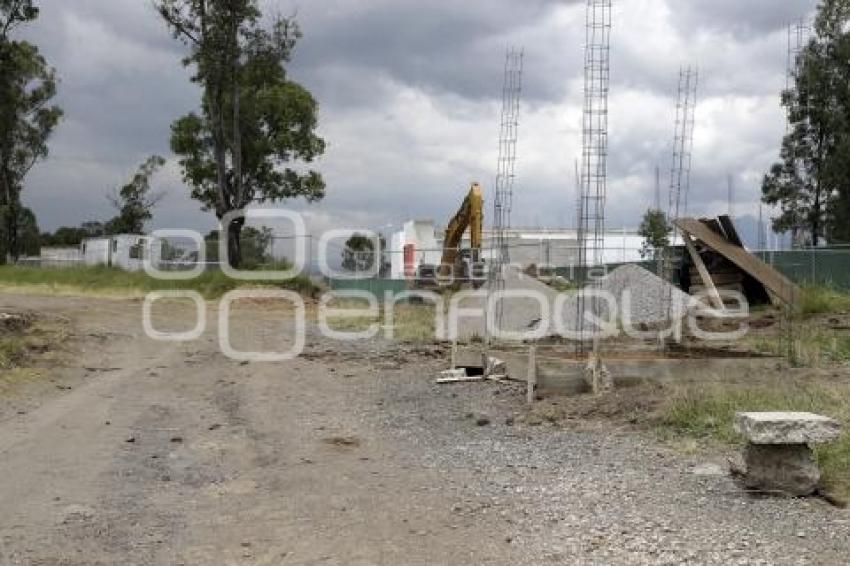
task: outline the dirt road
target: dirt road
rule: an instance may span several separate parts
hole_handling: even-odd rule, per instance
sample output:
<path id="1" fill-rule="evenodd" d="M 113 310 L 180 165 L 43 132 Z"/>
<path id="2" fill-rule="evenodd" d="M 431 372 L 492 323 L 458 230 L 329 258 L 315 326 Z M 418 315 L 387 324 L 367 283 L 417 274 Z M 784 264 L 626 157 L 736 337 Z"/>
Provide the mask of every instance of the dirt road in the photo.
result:
<path id="1" fill-rule="evenodd" d="M 0 401 L 0 564 L 80 565 L 85 564 L 382 564 L 711 563 L 846 563 L 850 557 L 850 514 L 820 502 L 749 498 L 702 456 L 685 456 L 642 434 L 599 426 L 562 429 L 521 425 L 512 421 L 522 410 L 523 390 L 498 384 L 439 387 L 433 384 L 433 373 L 446 364 L 434 348 L 401 348 L 385 343 L 339 344 L 311 335 L 305 357 L 275 364 L 233 362 L 219 352 L 214 306 L 210 304 L 210 328 L 199 340 L 182 344 L 151 341 L 142 333 L 140 301 L 15 295 L 0 295 L 0 308 L 29 309 L 69 319 L 72 330 L 67 366 L 50 370 L 42 382 L 26 385 Z M 276 330 L 292 331 L 291 317 L 261 305 L 252 305 L 230 327 L 237 341 L 254 342 Z M 157 320 L 192 327 L 192 309 L 173 306 Z"/>

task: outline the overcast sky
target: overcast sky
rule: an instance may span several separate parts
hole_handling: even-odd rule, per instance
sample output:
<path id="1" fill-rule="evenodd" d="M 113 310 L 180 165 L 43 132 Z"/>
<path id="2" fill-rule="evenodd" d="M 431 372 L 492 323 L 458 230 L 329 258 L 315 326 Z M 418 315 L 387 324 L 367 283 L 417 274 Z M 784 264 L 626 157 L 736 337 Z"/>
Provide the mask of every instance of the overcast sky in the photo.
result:
<path id="1" fill-rule="evenodd" d="M 307 212 L 312 231 L 341 226 L 382 228 L 415 217 L 447 222 L 473 180 L 482 182 L 490 202 L 495 171 L 504 52 L 508 44 L 525 47 L 525 79 L 520 124 L 513 225 L 573 226 L 575 213 L 574 160 L 580 154 L 584 0 L 263 0 L 266 10 L 297 15 L 304 33 L 291 66 L 291 75 L 312 90 L 320 105 L 320 128 L 329 148 L 317 165 L 328 185 L 326 201 L 315 205 L 290 204 Z M 726 175 L 735 176 L 737 214 L 756 212 L 760 179 L 777 154 L 785 123 L 778 99 L 784 80 L 787 23 L 812 13 L 817 0 L 614 0 L 612 43 L 608 226 L 636 226 L 643 211 L 653 202 L 655 166 L 661 167 L 665 195 L 669 181 L 678 72 L 681 65 L 698 64 L 701 75 L 694 150 L 691 213 L 711 214 L 726 211 Z M 143 159 L 155 152 L 169 157 L 169 124 L 198 105 L 198 94 L 180 63 L 184 48 L 172 39 L 147 0 L 39 0 L 42 16 L 27 32 L 61 76 L 59 102 L 67 114 L 52 140 L 50 158 L 33 170 L 23 198 L 35 211 L 44 230 L 112 216 L 105 193 L 125 180 Z M 210 230 L 216 221 L 189 198 L 174 160 L 154 183 L 168 194 L 150 227 Z"/>

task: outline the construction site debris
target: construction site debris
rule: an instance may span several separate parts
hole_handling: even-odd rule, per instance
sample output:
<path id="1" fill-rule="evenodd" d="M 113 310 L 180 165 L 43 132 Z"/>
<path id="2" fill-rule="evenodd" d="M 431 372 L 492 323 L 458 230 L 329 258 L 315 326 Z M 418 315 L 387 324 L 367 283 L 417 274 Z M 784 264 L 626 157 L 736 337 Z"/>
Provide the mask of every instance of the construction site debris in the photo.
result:
<path id="1" fill-rule="evenodd" d="M 772 267 L 739 245 L 737 245 L 721 232 L 722 226 L 719 221 L 713 229 L 703 221 L 692 218 L 681 218 L 674 223 L 683 232 L 684 237 L 693 237 L 722 256 L 776 296 L 780 300 L 787 304 L 794 304 L 799 292 L 796 286 L 788 279 Z M 707 285 L 714 285 L 713 281 L 702 281 Z"/>
<path id="2" fill-rule="evenodd" d="M 494 357 L 488 356 L 486 359 L 486 365 L 484 373 L 485 376 L 490 379 L 505 379 L 508 377 L 507 370 L 507 366 L 505 361 Z"/>
<path id="3" fill-rule="evenodd" d="M 435 382 L 439 384 L 446 384 L 483 381 L 485 379 L 483 375 L 473 376 L 469 376 L 465 368 L 457 368 L 455 369 L 451 369 L 440 372 L 440 376 Z"/>

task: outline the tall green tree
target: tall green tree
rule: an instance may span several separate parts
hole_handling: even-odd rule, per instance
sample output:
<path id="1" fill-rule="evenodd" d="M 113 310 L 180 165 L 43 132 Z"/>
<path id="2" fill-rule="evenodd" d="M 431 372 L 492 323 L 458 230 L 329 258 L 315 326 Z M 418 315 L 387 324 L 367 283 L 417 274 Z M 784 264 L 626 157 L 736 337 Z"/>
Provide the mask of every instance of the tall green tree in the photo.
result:
<path id="1" fill-rule="evenodd" d="M 108 222 L 105 229 L 108 234 L 143 234 L 146 222 L 153 218 L 153 209 L 165 194 L 152 192 L 150 183 L 152 176 L 167 162 L 163 157 L 155 155 L 150 157 L 142 164 L 129 182 L 108 197 L 110 201 L 119 212 L 117 216 Z"/>
<path id="2" fill-rule="evenodd" d="M 375 264 L 375 257 L 376 253 L 374 240 L 362 234 L 355 233 L 346 241 L 341 254 L 341 267 L 347 271 L 360 272 L 366 272 L 372 270 Z"/>
<path id="3" fill-rule="evenodd" d="M 643 217 L 637 233 L 644 238 L 640 252 L 642 258 L 655 258 L 670 244 L 670 236 L 672 231 L 672 227 L 668 221 L 664 212 L 660 210 L 651 208 L 647 210 Z"/>
<path id="4" fill-rule="evenodd" d="M 780 207 L 780 214 L 773 219 L 773 229 L 780 232 L 791 231 L 797 244 L 808 243 L 817 246 L 827 233 L 840 227 L 836 221 L 839 200 L 850 195 L 850 81 L 850 4 L 849 0 L 825 0 L 819 6 L 813 36 L 798 58 L 792 87 L 782 93 L 782 103 L 786 110 L 790 127 L 782 143 L 779 161 L 772 165 L 762 184 L 763 202 Z"/>
<path id="5" fill-rule="evenodd" d="M 45 232 L 41 234 L 40 239 L 41 246 L 49 247 L 67 247 L 79 245 L 83 239 L 103 236 L 107 234 L 105 224 L 99 221 L 85 221 L 78 227 L 60 227 L 53 233 Z"/>
<path id="6" fill-rule="evenodd" d="M 306 89 L 288 78 L 285 67 L 301 34 L 296 22 L 291 18 L 275 17 L 269 27 L 262 26 L 258 0 L 157 0 L 156 5 L 160 15 L 172 31 L 189 49 L 184 64 L 194 69 L 193 81 L 202 87 L 201 111 L 181 117 L 172 126 L 171 147 L 179 157 L 184 179 L 191 188 L 191 195 L 221 220 L 230 212 L 241 210 L 253 203 L 274 202 L 296 197 L 314 201 L 323 198 L 326 187 L 321 175 L 314 170 L 302 171 L 293 167 L 293 161 L 311 162 L 325 151 L 325 143 L 317 134 L 317 103 Z M 240 233 L 245 219 L 237 219 L 229 226 L 228 257 L 233 266 L 239 266 Z"/>
<path id="7" fill-rule="evenodd" d="M 831 191 L 827 220 L 828 227 L 827 234 L 832 242 L 850 242 L 850 0 L 825 2 L 821 9 L 821 18 L 830 24 L 823 24 L 828 47 L 828 52 L 832 73 L 833 91 L 836 105 L 840 108 L 840 120 L 841 134 L 835 144 L 836 149 L 830 156 L 825 175 Z"/>
<path id="8" fill-rule="evenodd" d="M 0 214 L 4 218 L 2 235 L 4 254 L 0 261 L 16 260 L 21 253 L 18 222 L 24 217 L 20 197 L 25 177 L 37 162 L 48 155 L 47 141 L 61 118 L 63 110 L 50 103 L 57 91 L 55 71 L 49 67 L 36 46 L 26 41 L 13 39 L 12 32 L 36 19 L 40 12 L 32 0 L 0 0 Z"/>
<path id="9" fill-rule="evenodd" d="M 18 216 L 16 224 L 16 240 L 18 243 L 18 255 L 35 256 L 39 255 L 41 246 L 41 239 L 35 214 L 28 207 L 20 207 L 18 210 Z M 4 257 L 9 253 L 6 247 L 6 237 L 0 240 L 0 256 Z M 8 222 L 8 217 L 0 217 L 0 229 L 5 233 L 7 229 L 6 222 Z"/>

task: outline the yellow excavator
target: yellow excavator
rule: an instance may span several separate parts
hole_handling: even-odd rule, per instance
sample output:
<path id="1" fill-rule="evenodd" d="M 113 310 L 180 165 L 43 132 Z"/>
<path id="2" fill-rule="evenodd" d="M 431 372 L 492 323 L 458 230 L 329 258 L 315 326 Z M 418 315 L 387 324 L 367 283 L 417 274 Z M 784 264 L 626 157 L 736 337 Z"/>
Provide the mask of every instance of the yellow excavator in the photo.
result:
<path id="1" fill-rule="evenodd" d="M 445 233 L 441 262 L 439 267 L 435 269 L 434 266 L 421 266 L 419 276 L 420 286 L 438 282 L 443 286 L 468 281 L 476 282 L 483 279 L 483 270 L 481 254 L 483 231 L 483 191 L 480 183 L 474 182 L 459 209 L 449 223 Z M 470 232 L 470 247 L 465 249 L 460 248 L 467 228 Z"/>

